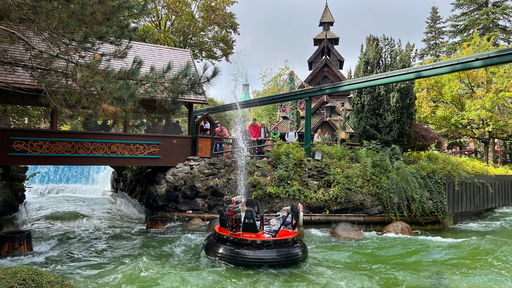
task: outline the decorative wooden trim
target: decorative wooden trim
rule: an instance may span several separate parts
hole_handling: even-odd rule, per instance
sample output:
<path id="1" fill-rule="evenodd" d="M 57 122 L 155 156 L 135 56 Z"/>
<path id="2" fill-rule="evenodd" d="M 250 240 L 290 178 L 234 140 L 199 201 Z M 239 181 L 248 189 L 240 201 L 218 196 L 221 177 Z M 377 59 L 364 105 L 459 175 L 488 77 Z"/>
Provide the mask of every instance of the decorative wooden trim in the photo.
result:
<path id="1" fill-rule="evenodd" d="M 17 153 L 7 153 L 11 156 L 45 156 L 90 157 L 113 157 L 160 158 L 160 156 L 150 155 L 156 153 L 161 149 L 157 146 L 161 142 L 135 141 L 107 140 L 87 139 L 42 138 L 27 137 L 10 137 L 11 140 L 14 140 L 11 146 Z"/>

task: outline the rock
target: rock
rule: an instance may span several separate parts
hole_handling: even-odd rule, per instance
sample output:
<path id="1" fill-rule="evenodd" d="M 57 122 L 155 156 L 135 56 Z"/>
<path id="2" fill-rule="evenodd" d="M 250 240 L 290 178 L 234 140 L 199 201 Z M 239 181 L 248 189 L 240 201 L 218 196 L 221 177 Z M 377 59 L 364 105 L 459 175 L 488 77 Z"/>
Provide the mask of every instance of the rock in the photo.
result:
<path id="1" fill-rule="evenodd" d="M 187 160 L 197 161 L 201 160 L 201 158 L 197 156 L 189 156 L 188 155 Z"/>
<path id="2" fill-rule="evenodd" d="M 199 171 L 202 175 L 206 177 L 210 177 L 218 174 L 218 171 L 217 170 L 209 169 L 200 169 Z"/>
<path id="3" fill-rule="evenodd" d="M 400 235 L 413 236 L 413 233 L 411 227 L 406 223 L 401 221 L 397 221 L 387 225 L 383 230 L 383 233 L 387 234 L 388 233 L 392 233 Z"/>
<path id="4" fill-rule="evenodd" d="M 214 219 L 210 221 L 209 221 L 208 225 L 207 232 L 213 232 L 215 228 L 215 226 L 219 225 L 219 219 L 217 218 L 215 219 Z"/>
<path id="5" fill-rule="evenodd" d="M 198 218 L 194 218 L 192 219 L 186 224 L 187 228 L 195 228 L 201 226 L 205 224 L 204 221 Z"/>
<path id="6" fill-rule="evenodd" d="M 194 199 L 190 200 L 188 199 L 184 199 L 177 205 L 177 209 L 181 211 L 190 211 L 188 210 L 197 211 L 202 210 L 202 205 L 203 201 L 200 199 Z"/>
<path id="7" fill-rule="evenodd" d="M 382 206 L 378 206 L 376 207 L 375 207 L 368 209 L 364 211 L 365 213 L 366 214 L 371 215 L 382 214 L 384 212 L 384 208 Z"/>
<path id="8" fill-rule="evenodd" d="M 331 229 L 330 232 L 331 236 L 338 238 L 349 239 L 355 240 L 363 238 L 363 232 L 356 225 L 346 222 L 336 223 Z"/>
<path id="9" fill-rule="evenodd" d="M 185 185 L 187 186 L 183 186 L 181 190 L 181 196 L 185 199 L 193 199 L 197 197 L 198 191 L 197 186 L 193 185 Z"/>

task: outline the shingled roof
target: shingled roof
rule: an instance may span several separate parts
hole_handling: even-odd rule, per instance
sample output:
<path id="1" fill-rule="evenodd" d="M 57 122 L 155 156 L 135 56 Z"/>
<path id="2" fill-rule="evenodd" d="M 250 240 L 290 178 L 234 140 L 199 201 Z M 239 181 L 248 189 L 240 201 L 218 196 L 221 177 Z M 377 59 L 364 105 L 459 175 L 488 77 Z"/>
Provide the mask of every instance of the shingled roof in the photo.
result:
<path id="1" fill-rule="evenodd" d="M 177 72 L 189 63 L 197 70 L 192 54 L 190 50 L 139 42 L 130 42 L 131 48 L 125 58 L 119 58 L 111 60 L 108 64 L 115 69 L 130 67 L 133 61 L 137 57 L 144 61 L 141 70 L 142 73 L 149 72 L 151 68 L 162 69 L 170 62 L 172 66 L 171 74 Z M 28 72 L 21 68 L 0 66 L 0 88 L 6 89 L 43 90 L 43 88 L 36 80 L 32 78 Z M 20 61 L 27 61 L 29 52 L 23 45 L 18 43 L 14 44 L 10 43 L 0 42 L 0 49 L 7 51 L 9 56 Z M 179 97 L 178 101 L 182 102 L 201 103 L 207 103 L 207 99 L 205 95 L 190 95 L 184 95 Z M 30 37 L 31 42 L 38 47 L 44 47 L 44 44 L 35 37 Z M 101 49 L 104 52 L 111 52 L 114 48 L 111 46 L 106 45 Z M 0 38 L 4 38 L 6 32 L 0 31 Z"/>

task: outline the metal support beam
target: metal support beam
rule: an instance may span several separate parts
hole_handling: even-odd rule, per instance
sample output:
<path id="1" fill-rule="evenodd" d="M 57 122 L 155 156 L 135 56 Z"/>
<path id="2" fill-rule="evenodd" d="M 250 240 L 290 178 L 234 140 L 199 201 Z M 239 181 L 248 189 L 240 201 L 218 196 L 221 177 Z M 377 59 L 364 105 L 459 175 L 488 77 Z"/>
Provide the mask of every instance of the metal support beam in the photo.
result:
<path id="1" fill-rule="evenodd" d="M 387 84 L 424 78 L 451 73 L 508 63 L 512 63 L 512 48 L 507 48 L 499 50 L 487 52 L 440 62 L 373 75 L 315 87 L 276 95 L 243 101 L 239 103 L 240 108 L 247 108 L 292 101 L 322 95 L 365 88 Z M 230 111 L 238 109 L 237 103 L 230 103 L 228 104 L 205 108 L 193 111 L 194 115 L 202 115 Z"/>
<path id="2" fill-rule="evenodd" d="M 308 97 L 305 101 L 305 113 L 304 134 L 304 149 L 307 157 L 311 157 L 311 129 L 312 99 Z"/>

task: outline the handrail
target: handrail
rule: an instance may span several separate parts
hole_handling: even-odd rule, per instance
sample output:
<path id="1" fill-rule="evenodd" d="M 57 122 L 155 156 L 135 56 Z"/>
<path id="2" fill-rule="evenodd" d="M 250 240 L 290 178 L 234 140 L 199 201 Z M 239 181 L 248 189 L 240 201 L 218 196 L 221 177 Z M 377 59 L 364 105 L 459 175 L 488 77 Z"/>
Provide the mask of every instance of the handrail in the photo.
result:
<path id="1" fill-rule="evenodd" d="M 373 75 L 315 87 L 303 89 L 285 93 L 244 101 L 237 103 L 232 103 L 200 109 L 193 111 L 194 116 L 217 113 L 240 109 L 279 103 L 296 100 L 305 99 L 316 96 L 354 90 L 386 84 L 418 79 L 445 74 L 507 63 L 512 63 L 512 48 L 506 48 L 504 49 L 496 50 L 454 59 L 408 68 Z"/>

